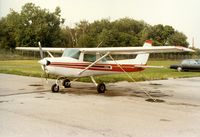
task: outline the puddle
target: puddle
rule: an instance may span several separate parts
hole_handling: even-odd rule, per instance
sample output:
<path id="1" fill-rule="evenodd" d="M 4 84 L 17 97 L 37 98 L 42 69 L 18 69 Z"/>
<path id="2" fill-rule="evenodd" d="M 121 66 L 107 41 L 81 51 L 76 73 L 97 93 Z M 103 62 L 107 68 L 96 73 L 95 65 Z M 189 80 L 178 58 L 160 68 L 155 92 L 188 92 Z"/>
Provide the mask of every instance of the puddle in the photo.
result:
<path id="1" fill-rule="evenodd" d="M 166 119 L 160 119 L 160 121 L 169 122 L 172 120 Z"/>
<path id="2" fill-rule="evenodd" d="M 161 85 L 163 84 L 157 83 L 151 83 L 148 85 Z"/>
<path id="3" fill-rule="evenodd" d="M 28 86 L 42 86 L 44 85 L 38 84 L 31 84 Z"/>
<path id="4" fill-rule="evenodd" d="M 0 103 L 8 102 L 10 101 L 0 101 Z"/>
<path id="5" fill-rule="evenodd" d="M 36 90 L 44 90 L 44 87 L 37 87 Z"/>
<path id="6" fill-rule="evenodd" d="M 172 102 L 167 103 L 170 105 L 181 105 L 186 106 L 199 107 L 200 105 L 192 104 L 186 103 L 182 103 Z"/>
<path id="7" fill-rule="evenodd" d="M 156 103 L 162 103 L 166 101 L 159 99 L 153 99 L 149 98 L 149 99 L 144 100 L 146 101 Z"/>
<path id="8" fill-rule="evenodd" d="M 43 92 L 39 92 L 41 93 L 37 93 L 40 94 L 47 94 Z"/>
<path id="9" fill-rule="evenodd" d="M 44 96 L 35 96 L 35 98 L 44 98 Z"/>

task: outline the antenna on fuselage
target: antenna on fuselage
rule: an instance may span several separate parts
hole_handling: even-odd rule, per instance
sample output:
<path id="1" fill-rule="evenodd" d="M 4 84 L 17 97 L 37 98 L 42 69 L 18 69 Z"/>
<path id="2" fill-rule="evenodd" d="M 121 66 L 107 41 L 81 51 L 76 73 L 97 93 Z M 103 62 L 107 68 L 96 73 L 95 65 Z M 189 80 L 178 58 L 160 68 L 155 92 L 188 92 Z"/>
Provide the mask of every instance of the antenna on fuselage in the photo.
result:
<path id="1" fill-rule="evenodd" d="M 102 40 L 97 46 L 97 48 L 99 48 L 103 42 Z"/>

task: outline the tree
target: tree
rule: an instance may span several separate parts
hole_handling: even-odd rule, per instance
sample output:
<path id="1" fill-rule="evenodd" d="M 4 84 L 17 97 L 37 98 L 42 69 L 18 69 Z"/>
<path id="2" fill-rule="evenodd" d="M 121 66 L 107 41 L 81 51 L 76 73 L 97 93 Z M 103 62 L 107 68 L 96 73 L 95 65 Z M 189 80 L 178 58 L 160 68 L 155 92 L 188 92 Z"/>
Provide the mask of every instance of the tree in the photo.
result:
<path id="1" fill-rule="evenodd" d="M 176 31 L 175 32 L 175 33 L 169 37 L 168 41 L 169 43 L 169 45 L 174 45 L 179 46 L 188 47 L 189 43 L 187 41 L 186 42 L 187 38 L 183 33 Z"/>
<path id="2" fill-rule="evenodd" d="M 94 39 L 90 36 L 86 34 L 82 35 L 81 35 L 78 40 L 78 47 L 95 47 L 96 46 L 95 43 Z"/>
<path id="3" fill-rule="evenodd" d="M 96 47 L 99 43 L 103 42 L 100 46 L 107 47 L 114 47 L 137 46 L 142 46 L 145 40 L 150 39 L 154 41 L 153 45 L 179 45 L 187 47 L 188 45 L 187 38 L 184 34 L 179 32 L 175 30 L 172 26 L 159 24 L 152 26 L 148 24 L 143 21 L 139 21 L 129 18 L 124 18 L 113 21 L 106 19 L 98 20 L 91 23 L 85 20 L 76 23 L 74 28 L 72 28 L 63 24 L 65 20 L 60 17 L 61 9 L 57 6 L 54 12 L 50 12 L 50 11 L 46 9 L 42 9 L 38 6 L 32 3 L 26 3 L 22 8 L 20 13 L 16 12 L 13 10 L 5 17 L 0 19 L 0 48 L 15 48 L 15 46 L 29 46 L 38 47 L 38 41 L 40 41 L 44 47 Z"/>
<path id="4" fill-rule="evenodd" d="M 20 18 L 19 19 L 19 14 L 16 12 L 12 10 L 11 9 L 11 13 L 7 15 L 7 17 L 6 18 L 2 18 L 0 21 L 0 31 L 1 29 L 0 38 L 0 45 L 1 47 L 6 49 L 15 48 L 16 44 L 16 24 L 19 24 Z"/>
<path id="5" fill-rule="evenodd" d="M 187 38 L 184 34 L 184 37 L 181 32 L 175 31 L 175 29 L 173 27 L 168 25 L 164 26 L 161 24 L 156 25 L 152 26 L 150 30 L 149 31 L 148 35 L 148 39 L 152 39 L 154 41 L 153 45 L 171 45 L 172 43 L 176 45 L 181 42 L 177 40 L 181 40 L 184 44 L 185 47 L 187 44 Z M 179 43 L 175 43 L 178 42 L 179 42 Z M 174 38 L 175 37 L 177 38 Z"/>
<path id="6" fill-rule="evenodd" d="M 56 7 L 55 12 L 51 13 L 47 10 L 46 9 L 42 9 L 34 4 L 32 3 L 26 3 L 22 8 L 21 12 L 19 13 L 18 13 L 13 10 L 9 13 L 5 19 L 1 19 L 1 22 L 0 27 L 3 27 L 4 39 L 2 36 L 0 44 L 1 43 L 5 43 L 3 44 L 4 46 L 6 42 L 7 47 L 14 48 L 16 47 L 14 46 L 38 46 L 38 41 L 42 42 L 42 46 L 48 47 L 57 46 L 66 46 L 61 44 L 66 44 L 67 41 L 63 39 L 61 30 L 60 25 L 64 23 L 64 19 L 61 18 L 60 13 L 61 11 L 59 7 Z M 62 42 L 65 41 L 65 43 Z"/>
<path id="7" fill-rule="evenodd" d="M 136 35 L 141 32 L 141 31 L 144 27 L 144 23 L 140 21 L 137 21 L 133 19 L 127 18 L 123 18 L 118 20 L 117 20 L 112 23 L 113 28 L 117 29 L 118 31 L 128 33 L 132 35 Z"/>
<path id="8" fill-rule="evenodd" d="M 21 14 L 22 22 L 20 22 L 24 25 L 24 29 L 21 31 L 26 35 L 20 39 L 19 38 L 20 45 L 27 46 L 38 46 L 37 43 L 39 40 L 42 44 L 42 45 L 47 47 L 58 46 L 62 43 L 60 39 L 60 35 L 59 34 L 61 33 L 60 24 L 64 23 L 64 19 L 63 21 L 60 17 L 60 13 L 61 11 L 59 7 L 58 6 L 55 10 L 55 12 L 51 13 L 45 9 L 41 9 L 40 7 L 36 6 L 32 3 L 26 3 L 22 8 Z M 21 34 L 22 35 L 17 35 L 19 36 L 23 35 Z"/>

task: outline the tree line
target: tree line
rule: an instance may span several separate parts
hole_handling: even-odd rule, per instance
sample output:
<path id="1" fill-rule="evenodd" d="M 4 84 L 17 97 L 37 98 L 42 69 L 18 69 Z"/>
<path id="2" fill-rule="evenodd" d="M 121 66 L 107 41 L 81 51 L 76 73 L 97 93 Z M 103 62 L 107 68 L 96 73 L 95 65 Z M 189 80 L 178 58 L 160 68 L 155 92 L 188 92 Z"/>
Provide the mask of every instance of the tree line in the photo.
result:
<path id="1" fill-rule="evenodd" d="M 95 47 L 99 46 L 104 47 L 118 47 L 135 46 L 139 46 L 143 45 L 144 41 L 148 39 L 153 40 L 153 45 L 157 46 L 164 45 L 180 45 L 186 47 L 190 44 L 188 44 L 186 35 L 172 27 L 173 26 L 159 24 L 157 25 L 150 25 L 143 21 L 135 20 L 131 18 L 124 18 L 113 21 L 111 21 L 108 19 L 97 20 L 91 23 L 85 20 L 76 23 L 74 27 L 71 27 L 64 25 L 65 19 L 61 18 L 61 9 L 57 6 L 54 12 L 44 9 L 32 3 L 28 3 L 22 6 L 20 13 L 13 10 L 12 9 L 7 16 L 0 19 L 0 49 L 13 49 L 17 46 L 38 47 L 38 41 L 41 42 L 43 47 Z"/>

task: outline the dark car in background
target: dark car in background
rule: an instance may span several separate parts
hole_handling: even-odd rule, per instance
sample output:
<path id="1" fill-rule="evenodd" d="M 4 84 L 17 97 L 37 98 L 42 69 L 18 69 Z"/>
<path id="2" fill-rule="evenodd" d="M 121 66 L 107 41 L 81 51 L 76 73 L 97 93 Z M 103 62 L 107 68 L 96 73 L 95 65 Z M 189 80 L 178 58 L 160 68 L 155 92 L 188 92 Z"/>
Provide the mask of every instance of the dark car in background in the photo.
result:
<path id="1" fill-rule="evenodd" d="M 170 69 L 175 69 L 180 72 L 181 71 L 200 71 L 200 59 L 188 59 L 184 60 L 180 63 L 182 64 L 178 64 L 170 65 Z"/>

